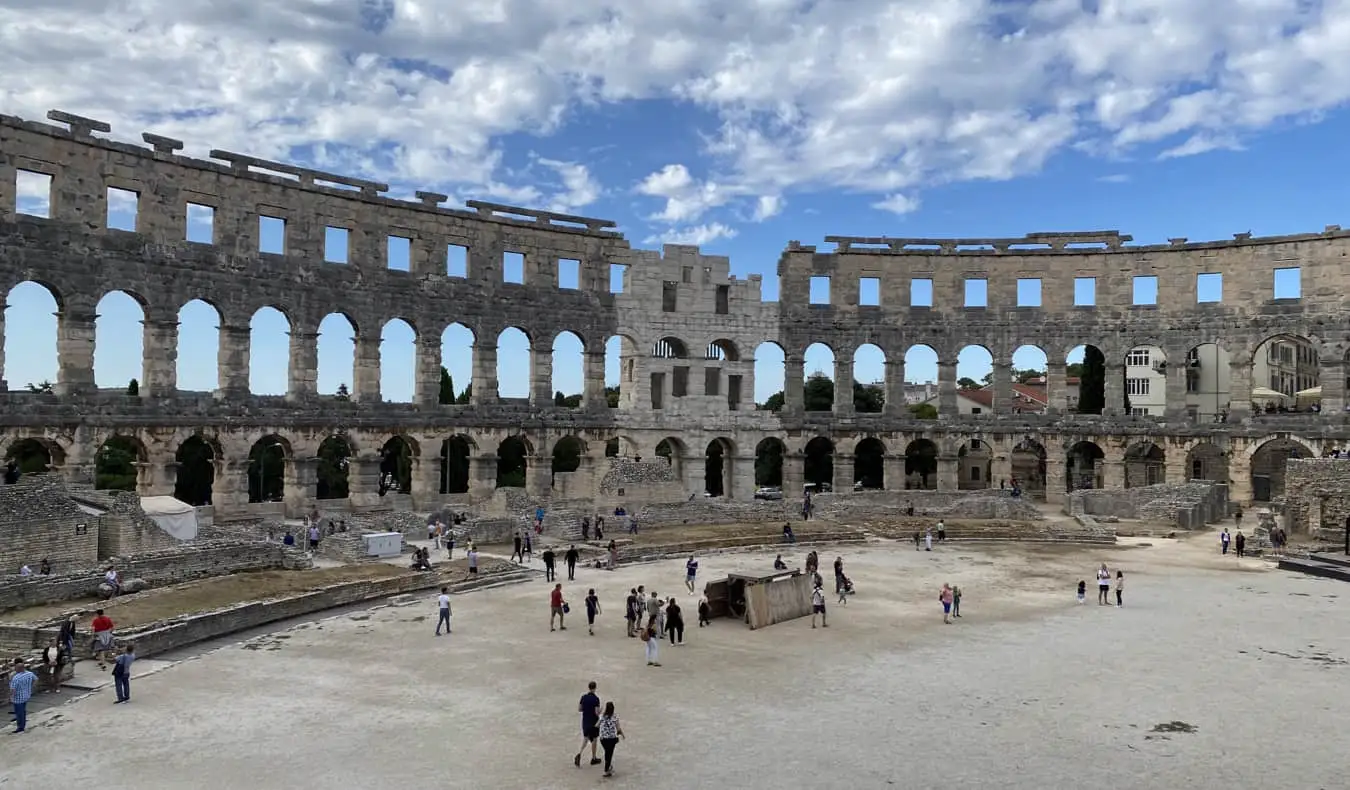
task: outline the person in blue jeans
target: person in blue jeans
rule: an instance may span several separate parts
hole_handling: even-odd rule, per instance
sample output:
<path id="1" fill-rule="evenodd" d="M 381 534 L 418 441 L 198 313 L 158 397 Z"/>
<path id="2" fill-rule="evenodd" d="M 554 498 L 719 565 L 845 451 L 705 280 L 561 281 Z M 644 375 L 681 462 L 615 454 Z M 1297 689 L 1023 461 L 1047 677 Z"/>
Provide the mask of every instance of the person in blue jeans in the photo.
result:
<path id="1" fill-rule="evenodd" d="M 37 680 L 36 675 L 27 669 L 22 659 L 16 659 L 14 663 L 14 671 L 10 681 L 11 699 L 16 726 L 15 733 L 25 732 L 26 727 L 26 707 L 32 696 L 34 686 Z"/>
<path id="2" fill-rule="evenodd" d="M 130 668 L 135 659 L 134 645 L 127 645 L 123 654 L 117 656 L 112 672 L 115 684 L 116 699 L 115 704 L 129 702 L 129 692 Z"/>

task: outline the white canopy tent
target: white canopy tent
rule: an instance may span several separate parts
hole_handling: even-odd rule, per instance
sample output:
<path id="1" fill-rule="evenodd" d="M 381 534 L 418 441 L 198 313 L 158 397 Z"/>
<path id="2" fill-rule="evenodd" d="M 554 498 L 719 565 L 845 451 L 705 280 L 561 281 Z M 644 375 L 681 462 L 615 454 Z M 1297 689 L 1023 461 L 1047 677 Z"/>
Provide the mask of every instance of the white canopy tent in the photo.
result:
<path id="1" fill-rule="evenodd" d="M 151 496 L 141 498 L 141 507 L 148 517 L 165 532 L 176 539 L 186 541 L 195 539 L 198 531 L 197 517 L 195 508 L 171 496 Z"/>

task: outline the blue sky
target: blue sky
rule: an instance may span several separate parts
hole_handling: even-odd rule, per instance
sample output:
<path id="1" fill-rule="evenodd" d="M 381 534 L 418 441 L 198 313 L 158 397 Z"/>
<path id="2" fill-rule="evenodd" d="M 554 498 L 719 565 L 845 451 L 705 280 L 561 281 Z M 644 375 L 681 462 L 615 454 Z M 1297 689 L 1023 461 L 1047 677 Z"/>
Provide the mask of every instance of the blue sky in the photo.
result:
<path id="1" fill-rule="evenodd" d="M 702 1 L 640 10 L 598 0 L 529 2 L 529 24 L 502 27 L 518 0 L 475 3 L 453 13 L 410 2 L 336 2 L 321 16 L 305 8 L 187 9 L 159 0 L 133 0 L 114 9 L 75 0 L 38 9 L 0 10 L 0 69 L 17 77 L 0 86 L 0 111 L 37 119 L 52 107 L 109 120 L 124 140 L 148 129 L 183 138 L 194 155 L 219 147 L 390 181 L 399 195 L 427 189 L 615 219 L 636 247 L 682 241 L 731 258 L 734 275 L 762 274 L 766 300 L 777 299 L 776 260 L 789 239 L 818 244 L 825 235 L 1018 236 L 1030 231 L 1118 229 L 1142 243 L 1315 231 L 1344 222 L 1345 187 L 1329 175 L 1345 170 L 1350 72 L 1344 1 L 1238 0 L 1221 20 L 1203 0 L 1082 5 L 1053 0 L 1011 6 L 978 0 L 752 2 L 710 17 Z M 53 304 L 36 286 L 22 286 L 8 297 L 5 377 L 12 387 L 55 377 Z M 100 386 L 119 387 L 140 374 L 139 309 L 116 294 L 101 305 L 95 376 Z M 196 391 L 215 388 L 215 314 L 198 302 L 180 314 L 179 387 Z M 287 353 L 284 318 L 264 312 L 254 321 L 253 390 L 283 393 Z M 385 328 L 383 390 L 390 400 L 410 400 L 413 383 L 412 330 L 396 325 Z M 350 380 L 351 330 L 330 321 L 321 327 L 319 387 L 325 393 Z M 523 338 L 506 338 L 500 348 L 502 395 L 521 396 L 529 389 Z M 88 63 L 74 75 L 58 74 L 59 57 L 34 43 L 58 32 L 71 42 L 87 39 Z M 554 388 L 570 394 L 581 390 L 579 346 L 557 349 Z M 445 336 L 444 360 L 460 389 L 470 380 L 466 336 L 453 331 Z M 757 362 L 757 400 L 782 387 L 781 357 Z M 934 359 L 915 349 L 907 359 L 907 380 L 935 379 Z M 982 351 L 962 354 L 957 375 L 979 379 L 990 369 Z M 856 378 L 880 380 L 880 359 L 861 355 Z M 21 208 L 41 212 L 40 190 L 21 184 Z M 110 96 L 99 74 L 124 73 L 126 88 Z M 125 46 L 96 45 L 109 29 L 127 30 Z M 810 351 L 806 368 L 829 372 L 829 354 Z M 1017 367 L 1041 367 L 1040 355 L 1027 351 L 1015 357 Z M 617 380 L 617 344 L 610 345 L 607 381 Z"/>

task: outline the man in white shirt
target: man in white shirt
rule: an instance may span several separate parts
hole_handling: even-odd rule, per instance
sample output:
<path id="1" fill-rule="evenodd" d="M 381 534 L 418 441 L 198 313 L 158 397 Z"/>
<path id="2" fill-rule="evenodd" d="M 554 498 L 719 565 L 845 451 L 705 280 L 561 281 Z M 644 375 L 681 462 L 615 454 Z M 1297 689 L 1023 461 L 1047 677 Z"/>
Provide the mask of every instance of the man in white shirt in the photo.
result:
<path id="1" fill-rule="evenodd" d="M 829 627 L 826 618 L 825 595 L 820 583 L 816 583 L 812 595 L 812 629 L 816 628 L 816 616 L 820 615 L 822 627 Z"/>
<path id="2" fill-rule="evenodd" d="M 442 587 L 438 598 L 439 616 L 436 631 L 438 637 L 441 633 L 441 625 L 444 624 L 447 634 L 451 633 L 450 625 L 451 619 L 451 604 L 447 587 Z"/>
<path id="3" fill-rule="evenodd" d="M 120 594 L 120 581 L 118 573 L 114 567 L 109 566 L 105 574 L 105 582 L 112 590 L 114 595 Z"/>

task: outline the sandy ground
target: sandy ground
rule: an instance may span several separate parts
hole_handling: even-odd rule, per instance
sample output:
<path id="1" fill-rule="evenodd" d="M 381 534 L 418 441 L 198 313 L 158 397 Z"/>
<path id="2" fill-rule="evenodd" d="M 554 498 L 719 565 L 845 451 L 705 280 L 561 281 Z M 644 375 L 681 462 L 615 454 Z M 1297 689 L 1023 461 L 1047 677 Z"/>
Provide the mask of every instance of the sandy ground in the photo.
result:
<path id="1" fill-rule="evenodd" d="M 584 570 L 564 588 L 577 611 L 588 586 L 595 586 L 606 608 L 592 637 L 579 616 L 564 631 L 547 631 L 547 587 L 542 581 L 455 596 L 455 634 L 436 638 L 434 600 L 309 623 L 170 665 L 134 681 L 130 705 L 114 706 L 108 689 L 41 713 L 29 734 L 0 736 L 0 787 L 68 786 L 92 780 L 110 788 L 369 787 L 428 788 L 589 788 L 602 783 L 598 769 L 572 767 L 578 736 L 577 699 L 592 678 L 615 704 L 629 738 L 619 746 L 611 787 L 1048 788 L 1324 788 L 1344 786 L 1336 743 L 1350 723 L 1350 619 L 1344 616 L 1345 583 L 1288 575 L 1259 560 L 1222 559 L 1207 536 L 1185 543 L 1153 539 L 1151 547 L 940 547 L 931 554 L 890 542 L 840 548 L 859 593 L 845 606 L 830 605 L 828 630 L 800 620 L 753 632 L 730 620 L 688 630 L 685 647 L 662 646 L 662 668 L 646 668 L 640 643 L 625 637 L 620 611 L 627 589 L 642 582 L 689 603 L 680 561 L 625 567 L 616 572 Z M 1127 572 L 1125 608 L 1074 604 L 1073 589 L 1102 560 Z M 702 563 L 700 583 L 729 571 L 767 568 L 776 551 L 708 556 Z M 943 626 L 936 590 L 944 579 L 962 584 L 964 618 Z M 826 574 L 835 552 L 820 552 Z"/>

